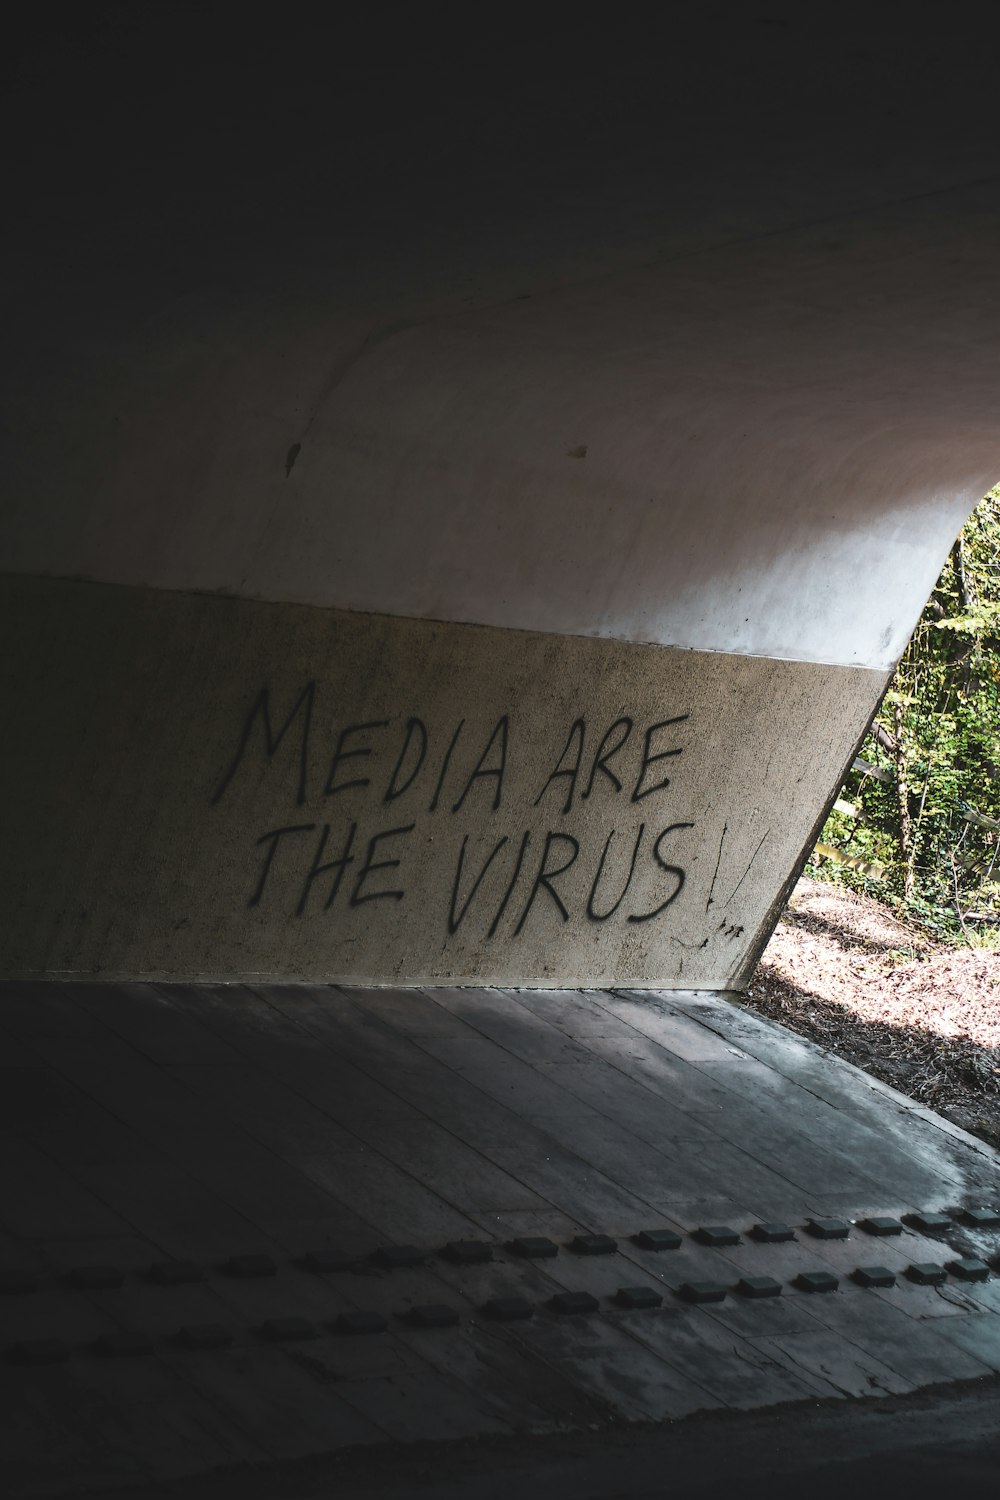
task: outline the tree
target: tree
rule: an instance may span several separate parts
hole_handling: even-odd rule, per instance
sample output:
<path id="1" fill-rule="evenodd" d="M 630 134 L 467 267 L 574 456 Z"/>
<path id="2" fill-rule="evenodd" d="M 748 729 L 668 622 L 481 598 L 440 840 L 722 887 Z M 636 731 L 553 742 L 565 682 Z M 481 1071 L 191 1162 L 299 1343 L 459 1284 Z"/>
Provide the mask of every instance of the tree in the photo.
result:
<path id="1" fill-rule="evenodd" d="M 811 856 L 811 873 L 872 889 L 941 936 L 979 942 L 990 932 L 1000 935 L 1000 486 L 990 491 L 957 538 L 858 757 Z"/>

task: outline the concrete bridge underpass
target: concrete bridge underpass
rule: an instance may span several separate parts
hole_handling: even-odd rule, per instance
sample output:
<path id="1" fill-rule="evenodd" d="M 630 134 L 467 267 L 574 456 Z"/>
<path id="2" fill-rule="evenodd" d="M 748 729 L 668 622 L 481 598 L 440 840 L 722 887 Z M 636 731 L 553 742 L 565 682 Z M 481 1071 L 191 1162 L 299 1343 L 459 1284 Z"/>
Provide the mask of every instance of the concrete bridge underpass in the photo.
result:
<path id="1" fill-rule="evenodd" d="M 454 28 L 406 9 L 358 18 L 161 5 L 24 21 L 16 50 L 7 408 L 12 418 L 2 523 L 5 839 L 0 957 L 7 1177 L 0 1222 L 12 1464 L 25 1494 L 134 1484 L 366 1445 L 581 1428 L 989 1378 L 1000 1366 L 994 1282 L 916 1286 L 906 1266 L 998 1252 L 998 1230 L 961 1214 L 1000 1201 L 996 1157 L 950 1126 L 735 1006 L 961 523 L 1000 472 L 1000 197 L 981 39 L 952 12 L 931 28 L 862 10 L 756 16 L 744 7 L 667 7 L 656 22 L 482 18 Z M 482 1312 L 495 1297 L 517 1297 L 530 1311 L 509 1325 Z M 219 1348 L 185 1349 L 181 1329 L 222 1328 Z M 189 1261 L 191 1280 L 159 1286 L 151 1265 Z M 853 1273 L 877 1260 L 898 1284 L 865 1289 Z M 908 1222 L 884 1242 L 858 1226 L 873 1215 Z M 475 1239 L 490 1258 L 477 1265 L 441 1248 Z M 566 1249 L 581 1234 L 615 1241 L 605 1255 Z M 782 1222 L 796 1239 L 760 1242 L 751 1226 Z M 780 1283 L 771 1297 L 733 1290 L 750 1275 Z M 700 1307 L 684 1286 L 721 1286 L 726 1300 Z M 510 1248 L 525 1237 L 557 1246 L 541 1261 Z M 847 1240 L 808 1232 L 814 1219 L 843 1220 Z M 597 1299 L 591 1312 L 554 1310 L 563 1293 Z M 803 1290 L 816 1270 L 837 1278 L 828 1298 Z M 949 1226 L 916 1228 L 908 1216 L 944 1209 Z M 374 1333 L 347 1338 L 350 1314 L 370 1314 Z M 737 1230 L 737 1244 L 703 1242 L 711 1224 Z M 257 1278 L 232 1269 L 246 1255 L 270 1262 Z M 629 1310 L 628 1287 L 662 1302 Z M 459 1320 L 421 1327 L 433 1306 Z"/>

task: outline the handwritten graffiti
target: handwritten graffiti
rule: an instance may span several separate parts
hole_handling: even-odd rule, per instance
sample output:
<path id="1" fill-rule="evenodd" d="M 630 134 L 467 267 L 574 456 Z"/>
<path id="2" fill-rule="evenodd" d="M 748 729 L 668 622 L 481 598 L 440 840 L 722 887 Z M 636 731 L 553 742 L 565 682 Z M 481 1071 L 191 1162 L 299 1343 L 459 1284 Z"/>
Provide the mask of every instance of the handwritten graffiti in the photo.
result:
<path id="1" fill-rule="evenodd" d="M 692 824 L 665 802 L 684 754 L 688 715 L 681 712 L 648 723 L 622 713 L 608 725 L 579 716 L 549 744 L 509 712 L 485 722 L 464 718 L 440 727 L 417 715 L 340 722 L 329 730 L 319 728 L 320 687 L 311 680 L 276 706 L 268 687 L 260 688 L 235 735 L 233 753 L 210 796 L 213 806 L 259 789 L 266 777 L 268 806 L 310 810 L 253 833 L 249 853 L 253 874 L 248 907 L 280 901 L 295 918 L 405 901 L 410 853 L 447 825 L 434 857 L 448 863 L 441 923 L 447 939 L 472 925 L 487 942 L 501 932 L 516 938 L 545 911 L 550 920 L 643 924 L 661 917 L 681 895 L 687 875 L 680 852 Z M 510 832 L 520 809 L 528 826 Z"/>

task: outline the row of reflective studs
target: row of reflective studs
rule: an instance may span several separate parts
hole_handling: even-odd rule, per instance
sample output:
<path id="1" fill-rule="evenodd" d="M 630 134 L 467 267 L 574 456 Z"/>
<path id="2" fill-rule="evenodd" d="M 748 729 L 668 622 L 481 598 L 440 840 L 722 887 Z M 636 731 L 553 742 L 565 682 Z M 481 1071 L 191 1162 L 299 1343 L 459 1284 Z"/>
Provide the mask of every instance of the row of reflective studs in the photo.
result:
<path id="1" fill-rule="evenodd" d="M 310 1251 L 300 1262 L 305 1269 L 319 1273 L 401 1269 L 423 1265 L 433 1254 L 414 1245 L 384 1245 L 365 1260 L 346 1258 L 334 1250 Z M 902 1234 L 904 1224 L 922 1233 L 940 1233 L 955 1227 L 955 1219 L 948 1214 L 914 1212 L 901 1220 L 889 1217 L 869 1217 L 859 1221 L 859 1227 L 871 1236 L 886 1237 Z M 62 1279 L 70 1287 L 85 1291 L 115 1289 L 125 1284 L 125 1271 L 111 1265 L 73 1267 Z M 147 1280 L 165 1286 L 204 1281 L 205 1271 L 191 1261 L 169 1260 L 156 1263 L 147 1272 Z M 279 1265 L 266 1253 L 232 1256 L 220 1269 L 238 1279 L 276 1276 Z M 484 1241 L 451 1241 L 438 1252 L 442 1258 L 460 1266 L 492 1262 L 495 1247 Z M 554 1241 L 543 1236 L 520 1236 L 509 1242 L 506 1249 L 520 1258 L 543 1259 L 557 1256 L 561 1247 Z M 631 1241 L 641 1248 L 656 1252 L 679 1249 L 684 1237 L 673 1229 L 648 1229 L 634 1234 Z M 743 1240 L 741 1232 L 727 1225 L 704 1225 L 690 1235 L 697 1243 L 714 1247 L 738 1246 Z M 575 1254 L 591 1256 L 613 1254 L 618 1250 L 618 1241 L 605 1234 L 579 1234 L 567 1246 Z M 0 1295 L 37 1291 L 40 1277 L 34 1270 L 0 1269 Z M 753 1225 L 746 1236 L 763 1244 L 796 1241 L 796 1229 L 783 1223 L 763 1222 Z M 810 1236 L 824 1240 L 848 1239 L 851 1227 L 848 1222 L 829 1218 L 812 1218 L 803 1227 Z M 985 1206 L 958 1210 L 960 1222 L 977 1229 L 1000 1227 L 1000 1211 Z"/>
<path id="2" fill-rule="evenodd" d="M 313 1271 L 392 1269 L 420 1264 L 428 1257 L 412 1246 L 388 1246 L 375 1253 L 369 1262 L 345 1261 L 324 1251 L 308 1255 L 302 1264 Z M 990 1267 L 974 1257 L 959 1257 L 945 1265 L 924 1262 L 910 1264 L 904 1274 L 917 1285 L 943 1285 L 949 1272 L 965 1282 L 987 1280 Z M 71 1348 L 58 1338 L 19 1341 L 10 1351 L 10 1358 L 22 1363 L 57 1363 L 69 1359 Z M 290 1342 L 318 1337 L 322 1329 L 299 1316 L 267 1320 L 258 1332 L 270 1342 Z M 175 1341 L 184 1348 L 200 1350 L 226 1348 L 233 1343 L 233 1334 L 220 1324 L 182 1327 Z M 112 1358 L 153 1353 L 153 1342 L 143 1334 L 123 1331 L 103 1336 L 94 1346 L 95 1352 Z M 370 1334 L 386 1331 L 387 1319 L 375 1310 L 361 1309 L 344 1312 L 331 1327 L 341 1334 Z M 70 1284 L 85 1290 L 121 1287 L 125 1274 L 115 1267 L 80 1267 L 68 1274 Z M 444 1304 L 429 1304 L 412 1307 L 402 1316 L 414 1327 L 439 1328 L 459 1324 L 459 1313 Z M 531 1319 L 536 1307 L 524 1297 L 491 1298 L 480 1311 L 494 1322 Z M 163 1286 L 204 1280 L 202 1269 L 190 1262 L 166 1261 L 152 1266 L 149 1277 Z M 585 1315 L 599 1311 L 600 1301 L 588 1292 L 560 1292 L 549 1298 L 547 1306 L 558 1315 Z M 442 1256 L 457 1264 L 485 1263 L 493 1259 L 493 1246 L 479 1241 L 454 1241 L 443 1247 Z M 663 1294 L 648 1285 L 619 1287 L 612 1300 L 623 1309 L 647 1309 L 662 1306 Z M 686 1282 L 678 1286 L 676 1295 L 692 1303 L 721 1303 L 731 1289 L 720 1282 Z M 275 1276 L 277 1264 L 266 1255 L 233 1256 L 224 1269 L 238 1277 Z M 545 1237 L 522 1237 L 510 1242 L 510 1251 L 528 1259 L 552 1258 L 560 1247 Z M 783 1285 L 770 1277 L 744 1277 L 733 1288 L 739 1296 L 754 1299 L 780 1296 Z M 673 1230 L 643 1230 L 631 1238 L 642 1248 L 658 1251 L 680 1248 L 682 1237 Z M 839 1287 L 839 1278 L 828 1271 L 805 1271 L 791 1283 L 806 1293 L 833 1292 Z M 578 1235 L 568 1247 L 582 1255 L 614 1254 L 619 1245 L 610 1235 Z M 890 1287 L 896 1284 L 896 1272 L 876 1265 L 856 1267 L 850 1278 L 863 1287 Z M 723 1246 L 738 1244 L 742 1235 L 727 1225 L 702 1226 L 692 1237 L 704 1245 Z M 789 1242 L 797 1238 L 792 1227 L 772 1222 L 754 1225 L 749 1235 L 763 1243 Z M 839 1220 L 813 1219 L 804 1228 L 821 1239 L 847 1239 L 851 1225 Z M 941 1214 L 913 1214 L 906 1221 L 921 1232 L 939 1232 L 954 1226 L 951 1217 Z M 870 1235 L 884 1237 L 902 1234 L 903 1221 L 885 1217 L 863 1219 L 859 1225 Z M 981 1228 L 1000 1226 L 1000 1213 L 990 1208 L 971 1208 L 960 1213 L 965 1223 Z M 38 1281 L 26 1273 L 6 1273 L 5 1291 L 35 1290 Z"/>
<path id="3" fill-rule="evenodd" d="M 675 1295 L 695 1304 L 723 1302 L 730 1290 L 751 1300 L 781 1295 L 782 1284 L 770 1277 L 743 1277 L 732 1289 L 718 1282 L 684 1282 Z M 920 1285 L 939 1285 L 945 1282 L 949 1271 L 963 1281 L 982 1281 L 989 1277 L 989 1266 L 973 1258 L 961 1258 L 945 1266 L 929 1263 L 911 1263 L 904 1275 Z M 59 1339 L 20 1340 L 8 1353 L 19 1364 L 59 1363 L 70 1358 L 71 1347 Z M 271 1342 L 291 1342 L 317 1338 L 324 1329 L 304 1318 L 292 1316 L 267 1320 L 259 1329 L 260 1336 Z M 153 1353 L 153 1341 L 145 1335 L 127 1330 L 105 1335 L 93 1345 L 93 1352 L 108 1357 L 139 1356 Z M 228 1348 L 233 1342 L 232 1332 L 220 1324 L 183 1326 L 174 1342 L 192 1351 Z M 384 1333 L 389 1325 L 381 1313 L 366 1308 L 343 1312 L 330 1328 L 343 1335 Z M 522 1296 L 493 1297 L 480 1308 L 485 1318 L 503 1323 L 533 1318 L 537 1307 Z M 441 1303 L 414 1306 L 399 1316 L 416 1328 L 454 1327 L 461 1321 L 457 1310 Z M 564 1291 L 551 1296 L 546 1305 L 557 1315 L 588 1315 L 600 1310 L 600 1301 L 590 1293 Z M 630 1310 L 658 1308 L 663 1304 L 663 1294 L 650 1286 L 623 1286 L 610 1299 L 619 1307 Z M 791 1283 L 805 1293 L 835 1292 L 840 1278 L 827 1271 L 804 1271 Z M 896 1284 L 896 1273 L 882 1266 L 864 1266 L 853 1271 L 850 1278 L 863 1287 L 890 1287 Z"/>

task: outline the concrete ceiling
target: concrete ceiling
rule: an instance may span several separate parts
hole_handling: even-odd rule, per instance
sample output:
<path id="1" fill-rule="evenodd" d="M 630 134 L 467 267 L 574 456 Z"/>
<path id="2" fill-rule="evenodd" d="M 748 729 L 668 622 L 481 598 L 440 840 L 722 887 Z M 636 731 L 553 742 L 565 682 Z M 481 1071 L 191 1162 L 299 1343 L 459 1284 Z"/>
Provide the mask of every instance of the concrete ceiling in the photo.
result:
<path id="1" fill-rule="evenodd" d="M 955 10 L 921 23 L 909 10 L 675 4 L 648 15 L 469 14 L 464 8 L 367 7 L 357 16 L 292 5 L 250 13 L 230 5 L 66 8 L 22 23 L 12 94 L 17 136 L 10 403 L 17 429 L 6 555 L 16 569 L 879 667 L 898 656 L 957 525 L 1000 470 L 1000 234 L 995 135 L 984 37 Z"/>

